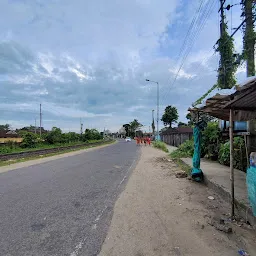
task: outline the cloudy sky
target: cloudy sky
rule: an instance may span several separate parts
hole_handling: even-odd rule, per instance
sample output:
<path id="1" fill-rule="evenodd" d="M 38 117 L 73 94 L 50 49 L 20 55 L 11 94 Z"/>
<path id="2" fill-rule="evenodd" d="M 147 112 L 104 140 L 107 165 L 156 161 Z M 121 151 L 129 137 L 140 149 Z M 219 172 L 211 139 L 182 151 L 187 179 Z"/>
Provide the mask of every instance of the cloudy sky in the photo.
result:
<path id="1" fill-rule="evenodd" d="M 47 128 L 54 126 L 60 127 L 65 131 L 78 131 L 81 117 L 85 127 L 103 130 L 104 127 L 113 131 L 118 130 L 121 125 L 137 118 L 147 129 L 151 122 L 151 111 L 156 108 L 156 86 L 152 83 L 146 83 L 145 79 L 151 79 L 160 82 L 160 116 L 167 105 L 173 105 L 178 108 L 181 121 L 185 121 L 186 109 L 216 82 L 216 72 L 219 57 L 214 52 L 213 47 L 219 36 L 218 0 L 59 0 L 0 0 L 0 114 L 0 123 L 10 123 L 13 128 L 34 124 L 35 118 L 39 119 L 39 104 L 42 103 L 43 117 L 43 126 Z M 240 23 L 240 6 L 235 6 L 232 11 L 225 14 L 234 28 Z M 235 35 L 237 52 L 242 49 L 241 31 Z M 241 68 L 237 75 L 239 81 L 245 78 L 244 68 Z M 233 0 L 226 0 L 227 3 L 240 2 Z M 187 35 L 191 23 L 195 24 Z M 178 76 L 175 75 L 183 62 Z"/>

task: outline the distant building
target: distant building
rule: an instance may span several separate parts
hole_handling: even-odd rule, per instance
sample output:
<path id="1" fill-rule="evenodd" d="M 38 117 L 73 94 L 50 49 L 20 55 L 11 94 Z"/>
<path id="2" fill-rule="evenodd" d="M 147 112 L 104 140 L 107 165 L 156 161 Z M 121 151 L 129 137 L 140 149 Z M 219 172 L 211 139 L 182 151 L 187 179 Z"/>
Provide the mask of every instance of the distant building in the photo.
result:
<path id="1" fill-rule="evenodd" d="M 4 144 L 10 141 L 19 143 L 23 140 L 16 131 L 12 130 L 7 131 L 1 130 L 0 133 L 0 144 Z"/>
<path id="2" fill-rule="evenodd" d="M 183 143 L 187 140 L 191 139 L 193 135 L 193 129 L 190 127 L 178 127 L 176 128 L 169 128 L 164 131 L 161 132 L 160 137 L 161 135 L 161 140 L 167 144 L 172 146 L 176 146 L 177 147 Z"/>
<path id="3" fill-rule="evenodd" d="M 15 138 L 19 137 L 18 133 L 16 131 L 12 130 L 7 131 L 1 130 L 0 133 L 0 138 Z"/>

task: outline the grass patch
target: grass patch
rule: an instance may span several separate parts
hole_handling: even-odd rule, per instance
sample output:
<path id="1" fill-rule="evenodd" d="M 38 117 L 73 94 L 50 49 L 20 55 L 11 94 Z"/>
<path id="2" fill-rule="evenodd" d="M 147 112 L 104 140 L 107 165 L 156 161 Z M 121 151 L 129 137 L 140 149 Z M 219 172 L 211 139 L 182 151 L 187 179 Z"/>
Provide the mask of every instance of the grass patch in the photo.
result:
<path id="1" fill-rule="evenodd" d="M 168 153 L 169 152 L 165 143 L 160 141 L 154 141 L 153 143 L 153 147 L 157 148 L 163 151 Z"/>
<path id="2" fill-rule="evenodd" d="M 179 167 L 181 169 L 184 171 L 190 176 L 191 172 L 191 168 L 192 169 L 188 164 L 184 163 L 181 159 L 178 158 L 174 158 L 173 160 Z"/>
<path id="3" fill-rule="evenodd" d="M 112 141 L 101 142 L 103 143 L 99 145 L 91 145 L 89 144 L 78 148 L 68 149 L 62 151 L 51 153 L 34 156 L 26 157 L 18 159 L 14 159 L 2 161 L 0 161 L 0 167 L 22 162 L 39 159 L 52 156 L 59 155 L 75 151 L 77 151 L 90 148 L 96 147 L 104 145 L 106 145 L 111 144 L 116 142 L 114 140 Z M 93 143 L 92 141 L 91 143 Z M 95 141 L 94 142 L 95 144 Z"/>
<path id="4" fill-rule="evenodd" d="M 186 141 L 178 147 L 178 149 L 174 151 L 170 154 L 171 158 L 176 159 L 183 158 L 192 157 L 194 152 L 194 144 L 193 140 L 188 140 Z"/>
<path id="5" fill-rule="evenodd" d="M 85 145 L 88 144 L 99 142 L 104 142 L 104 140 L 91 140 L 87 142 L 81 142 L 83 141 L 78 142 L 64 143 L 48 144 L 44 143 L 39 143 L 35 146 L 37 147 L 29 148 L 23 148 L 18 145 L 13 145 L 12 147 L 4 145 L 1 145 L 0 148 L 0 155 L 3 154 L 8 154 L 25 152 L 38 151 L 36 150 L 47 149 L 59 148 L 63 147 L 80 145 L 85 144 Z"/>

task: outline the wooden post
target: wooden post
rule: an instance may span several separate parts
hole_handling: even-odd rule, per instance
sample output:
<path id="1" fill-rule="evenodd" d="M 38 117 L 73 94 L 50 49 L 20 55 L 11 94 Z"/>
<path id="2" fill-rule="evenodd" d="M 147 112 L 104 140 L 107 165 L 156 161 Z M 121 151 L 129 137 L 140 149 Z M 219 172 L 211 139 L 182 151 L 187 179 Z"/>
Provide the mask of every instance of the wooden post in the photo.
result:
<path id="1" fill-rule="evenodd" d="M 247 162 L 246 167 L 248 168 L 250 164 L 249 159 L 248 149 L 247 144 L 247 137 L 248 136 L 244 135 L 244 139 L 246 154 L 246 158 Z"/>
<path id="2" fill-rule="evenodd" d="M 231 189 L 231 218 L 233 219 L 235 215 L 234 208 L 235 204 L 234 199 L 234 176 L 233 159 L 233 151 L 234 153 L 233 144 L 233 111 L 234 110 L 230 109 L 229 127 L 229 131 L 230 145 L 230 171 Z"/>

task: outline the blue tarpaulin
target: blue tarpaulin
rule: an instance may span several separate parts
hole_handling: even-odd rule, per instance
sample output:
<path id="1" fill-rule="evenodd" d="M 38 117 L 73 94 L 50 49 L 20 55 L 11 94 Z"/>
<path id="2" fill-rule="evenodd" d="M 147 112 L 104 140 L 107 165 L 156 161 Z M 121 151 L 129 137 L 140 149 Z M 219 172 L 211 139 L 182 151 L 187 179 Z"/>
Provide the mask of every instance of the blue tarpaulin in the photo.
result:
<path id="1" fill-rule="evenodd" d="M 192 179 L 199 182 L 203 180 L 203 173 L 201 169 L 200 168 L 201 147 L 201 132 L 200 125 L 198 124 L 196 124 L 193 130 L 194 144 L 193 164 L 193 169 L 192 167 L 191 175 Z"/>
<path id="2" fill-rule="evenodd" d="M 251 206 L 252 208 L 253 214 L 256 218 L 256 167 L 250 166 L 247 170 L 246 182 L 247 184 L 248 198 Z"/>

